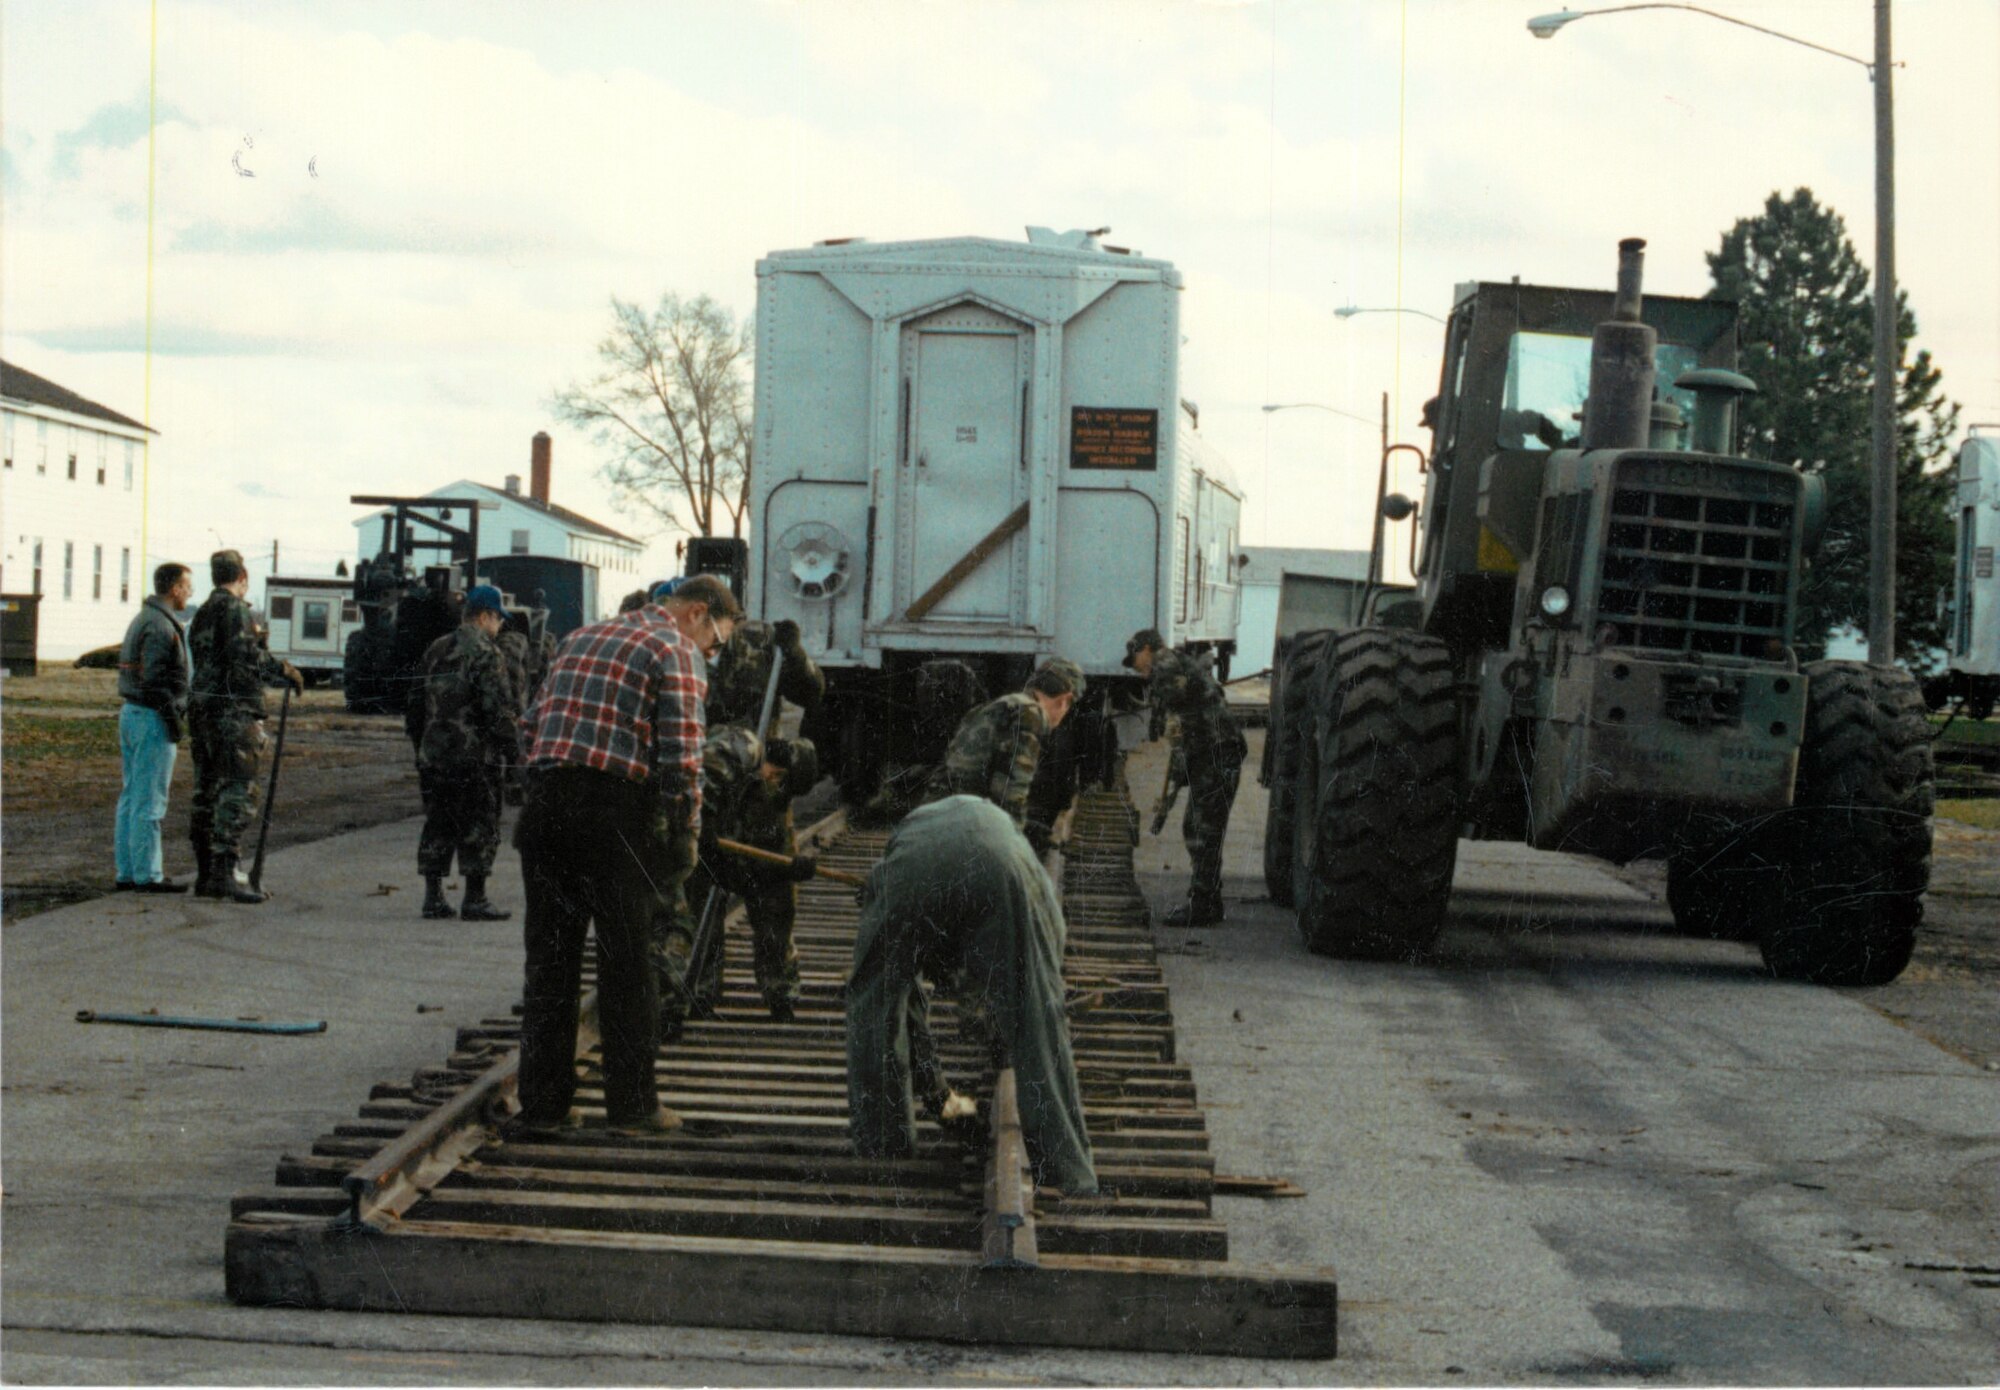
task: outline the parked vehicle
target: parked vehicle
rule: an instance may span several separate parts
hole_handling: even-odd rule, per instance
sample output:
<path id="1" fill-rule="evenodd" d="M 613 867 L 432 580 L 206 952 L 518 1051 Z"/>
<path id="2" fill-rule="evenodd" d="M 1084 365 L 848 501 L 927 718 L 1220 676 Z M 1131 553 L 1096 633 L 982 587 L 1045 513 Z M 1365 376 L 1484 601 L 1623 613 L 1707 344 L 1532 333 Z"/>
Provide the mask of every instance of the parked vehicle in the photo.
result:
<path id="1" fill-rule="evenodd" d="M 1934 710 L 1959 701 L 1969 718 L 1990 718 L 2000 697 L 2000 573 L 1996 573 L 1995 553 L 2000 544 L 2000 432 L 2000 425 L 1976 425 L 1961 446 L 1956 459 L 1955 560 L 1952 587 L 1941 597 L 1946 621 L 1946 669 L 1924 682 L 1925 700 Z"/>
<path id="2" fill-rule="evenodd" d="M 263 610 L 269 629 L 269 647 L 273 654 L 292 663 L 304 676 L 308 685 L 341 684 L 347 640 L 362 627 L 360 609 L 353 597 L 351 579 L 344 577 L 273 576 L 266 580 Z"/>

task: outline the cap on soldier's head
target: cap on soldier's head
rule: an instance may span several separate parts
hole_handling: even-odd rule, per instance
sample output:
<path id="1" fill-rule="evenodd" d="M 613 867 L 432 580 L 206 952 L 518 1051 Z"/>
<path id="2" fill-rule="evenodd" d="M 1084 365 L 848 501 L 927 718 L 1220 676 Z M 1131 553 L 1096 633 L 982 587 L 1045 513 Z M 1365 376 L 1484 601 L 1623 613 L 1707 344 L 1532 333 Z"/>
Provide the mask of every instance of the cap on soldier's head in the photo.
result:
<path id="1" fill-rule="evenodd" d="M 672 595 L 683 581 L 683 577 L 673 577 L 656 582 L 650 587 L 648 594 L 650 602 L 657 603 Z"/>
<path id="2" fill-rule="evenodd" d="M 500 590 L 494 585 L 482 584 L 471 587 L 466 593 L 464 611 L 468 616 L 481 612 L 490 612 L 505 617 L 505 604 Z"/>
<path id="3" fill-rule="evenodd" d="M 1146 628 L 1138 631 L 1126 643 L 1126 653 L 1122 663 L 1126 668 L 1134 668 L 1136 655 L 1140 652 L 1148 649 L 1163 648 L 1166 644 L 1163 635 L 1156 629 Z"/>
<path id="4" fill-rule="evenodd" d="M 1036 670 L 1029 682 L 1029 687 L 1053 696 L 1069 694 L 1081 700 L 1086 686 L 1085 674 L 1077 663 L 1063 657 L 1052 657 Z"/>
<path id="5" fill-rule="evenodd" d="M 222 549 L 212 553 L 210 562 L 212 582 L 218 586 L 227 585 L 247 575 L 247 567 L 240 551 L 233 549 Z"/>

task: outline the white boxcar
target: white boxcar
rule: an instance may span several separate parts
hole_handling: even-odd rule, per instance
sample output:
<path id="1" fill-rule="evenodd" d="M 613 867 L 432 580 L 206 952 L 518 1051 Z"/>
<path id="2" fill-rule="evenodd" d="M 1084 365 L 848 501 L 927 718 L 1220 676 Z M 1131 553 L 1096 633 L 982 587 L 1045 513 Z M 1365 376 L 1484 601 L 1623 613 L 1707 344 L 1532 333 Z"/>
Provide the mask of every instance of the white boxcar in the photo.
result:
<path id="1" fill-rule="evenodd" d="M 1946 598 L 1947 670 L 1926 683 L 1926 692 L 1934 705 L 1962 699 L 1973 718 L 1990 716 L 2000 695 L 2000 570 L 1996 570 L 1996 550 L 2000 550 L 2000 434 L 1990 432 L 2000 427 L 1976 425 L 1957 455 L 1955 509 L 1955 561 L 1952 587 Z"/>
<path id="2" fill-rule="evenodd" d="M 773 253 L 759 264 L 752 601 L 760 617 L 797 619 L 825 665 L 880 667 L 889 652 L 1065 654 L 1092 673 L 1116 673 L 1130 632 L 1155 625 L 1173 641 L 1228 647 L 1236 624 L 1235 547 L 1241 496 L 1222 461 L 1197 441 L 1179 399 L 1178 274 L 1167 261 L 1110 253 L 1075 235 L 1046 245 L 970 238 L 884 244 L 852 243 Z M 932 591 L 971 557 L 972 567 L 940 594 Z"/>
<path id="3" fill-rule="evenodd" d="M 1227 659 L 1235 644 L 1241 494 L 1222 459 L 1200 442 L 1178 378 L 1180 276 L 1169 262 L 1103 249 L 1088 234 L 1031 231 L 1026 244 L 975 237 L 877 244 L 854 242 L 772 253 L 758 264 L 751 608 L 761 618 L 797 620 L 839 698 L 870 672 L 887 677 L 936 659 L 962 659 L 979 671 L 989 693 L 1015 687 L 1039 658 L 1062 654 L 1094 677 L 1121 677 L 1126 638 L 1144 626 Z M 888 712 L 904 701 L 878 684 L 869 705 Z M 851 702 L 835 727 L 855 722 Z"/>

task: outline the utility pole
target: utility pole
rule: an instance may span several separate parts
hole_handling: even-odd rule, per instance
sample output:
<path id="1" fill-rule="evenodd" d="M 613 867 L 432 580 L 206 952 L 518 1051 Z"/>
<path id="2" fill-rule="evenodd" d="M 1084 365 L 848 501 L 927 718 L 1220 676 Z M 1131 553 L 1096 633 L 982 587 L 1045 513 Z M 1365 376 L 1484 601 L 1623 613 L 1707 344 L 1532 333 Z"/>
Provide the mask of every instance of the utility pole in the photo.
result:
<path id="1" fill-rule="evenodd" d="M 1871 559 L 1868 647 L 1870 664 L 1889 666 L 1896 662 L 1895 623 L 1897 492 L 1898 309 L 1894 265 L 1894 210 L 1891 0 L 1875 0 L 1875 49 L 1871 75 L 1874 85 L 1875 135 L 1876 263 L 1872 420 Z"/>
<path id="2" fill-rule="evenodd" d="M 271 574 L 275 576 L 279 573 L 279 540 L 274 537 L 271 550 Z"/>

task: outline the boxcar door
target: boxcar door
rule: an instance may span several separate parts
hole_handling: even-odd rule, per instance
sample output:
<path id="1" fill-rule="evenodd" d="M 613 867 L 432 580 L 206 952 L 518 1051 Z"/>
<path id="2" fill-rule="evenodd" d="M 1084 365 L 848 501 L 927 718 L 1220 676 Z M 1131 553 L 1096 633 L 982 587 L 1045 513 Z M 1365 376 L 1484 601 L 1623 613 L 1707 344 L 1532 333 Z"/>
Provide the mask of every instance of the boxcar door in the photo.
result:
<path id="1" fill-rule="evenodd" d="M 933 319 L 906 334 L 910 408 L 903 488 L 902 589 L 895 608 L 904 611 L 1011 515 L 1026 493 L 1022 462 L 1023 393 L 1033 343 L 1028 333 L 985 311 L 960 309 L 942 322 Z M 1016 557 L 1026 542 L 1026 529 L 1018 532 L 931 608 L 925 619 L 1020 623 Z"/>

